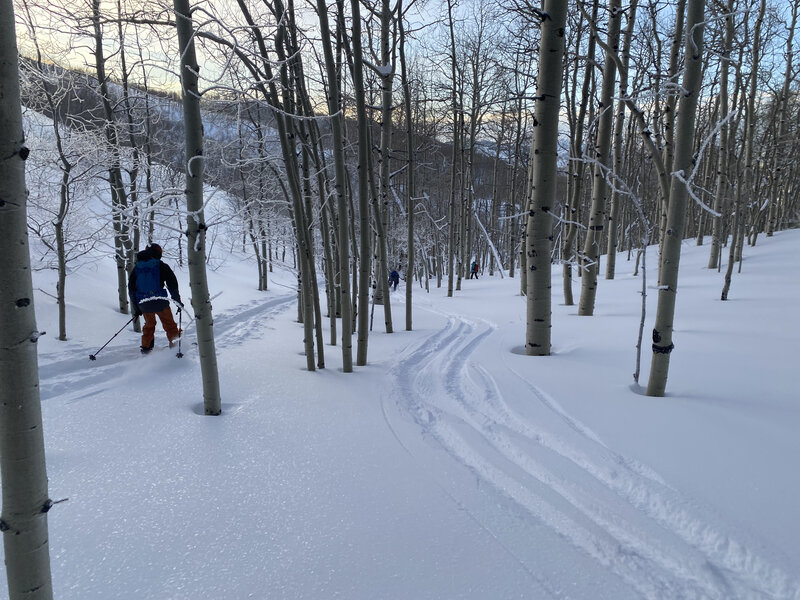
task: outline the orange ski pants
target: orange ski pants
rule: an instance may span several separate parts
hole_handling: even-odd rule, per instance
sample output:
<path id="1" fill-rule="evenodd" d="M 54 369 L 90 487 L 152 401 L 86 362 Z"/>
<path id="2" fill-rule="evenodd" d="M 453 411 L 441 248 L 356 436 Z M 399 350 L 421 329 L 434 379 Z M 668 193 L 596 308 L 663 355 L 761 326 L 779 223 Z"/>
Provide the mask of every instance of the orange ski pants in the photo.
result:
<path id="1" fill-rule="evenodd" d="M 170 306 L 165 309 L 156 313 L 143 313 L 144 321 L 144 325 L 142 329 L 142 347 L 149 348 L 153 344 L 156 325 L 156 316 L 158 316 L 170 342 L 180 337 L 181 332 L 176 324 Z"/>

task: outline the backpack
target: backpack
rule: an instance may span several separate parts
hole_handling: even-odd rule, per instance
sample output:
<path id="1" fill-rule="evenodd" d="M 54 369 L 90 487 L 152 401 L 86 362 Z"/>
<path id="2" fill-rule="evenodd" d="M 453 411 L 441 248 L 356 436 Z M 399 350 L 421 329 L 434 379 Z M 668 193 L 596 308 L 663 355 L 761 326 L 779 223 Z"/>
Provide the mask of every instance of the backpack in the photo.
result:
<path id="1" fill-rule="evenodd" d="M 134 268 L 136 272 L 136 299 L 137 303 L 157 298 L 166 298 L 167 294 L 161 283 L 160 276 L 160 260 L 153 258 L 143 261 L 138 261 Z"/>

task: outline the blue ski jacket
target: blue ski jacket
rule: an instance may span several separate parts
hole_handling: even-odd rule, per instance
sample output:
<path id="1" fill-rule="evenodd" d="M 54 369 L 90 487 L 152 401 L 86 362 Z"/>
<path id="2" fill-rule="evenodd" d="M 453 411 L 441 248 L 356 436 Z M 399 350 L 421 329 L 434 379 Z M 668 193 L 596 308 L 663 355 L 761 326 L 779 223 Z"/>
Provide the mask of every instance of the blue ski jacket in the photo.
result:
<path id="1" fill-rule="evenodd" d="M 137 254 L 136 263 L 129 277 L 129 295 L 135 316 L 145 313 L 156 313 L 165 310 L 169 305 L 167 294 L 176 302 L 181 303 L 177 279 L 172 269 L 146 249 Z"/>

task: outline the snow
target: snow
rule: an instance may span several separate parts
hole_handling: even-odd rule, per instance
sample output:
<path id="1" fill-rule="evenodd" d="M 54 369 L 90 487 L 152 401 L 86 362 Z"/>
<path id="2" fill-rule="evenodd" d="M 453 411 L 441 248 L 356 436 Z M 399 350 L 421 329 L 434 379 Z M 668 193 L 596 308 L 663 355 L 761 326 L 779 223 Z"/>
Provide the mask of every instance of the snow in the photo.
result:
<path id="1" fill-rule="evenodd" d="M 793 257 L 800 231 L 789 231 L 746 248 L 742 274 L 735 274 L 729 302 L 718 301 L 723 276 L 704 268 L 708 249 L 687 242 L 683 249 L 675 335 L 667 398 L 649 398 L 632 381 L 641 284 L 621 255 L 616 281 L 600 281 L 595 317 L 577 317 L 577 308 L 553 304 L 553 356 L 524 357 L 524 303 L 517 278 L 467 280 L 453 299 L 443 289 L 415 290 L 414 332 L 404 332 L 404 282 L 392 296 L 396 332 L 371 334 L 369 365 L 343 374 L 339 347 L 325 346 L 326 369 L 306 372 L 292 273 L 284 267 L 273 272 L 269 292 L 257 292 L 255 263 L 233 252 L 209 276 L 213 305 L 224 415 L 205 417 L 194 328 L 184 322 L 183 359 L 176 359 L 159 328 L 155 352 L 141 357 L 138 336 L 129 327 L 91 361 L 87 359 L 126 321 L 115 309 L 116 281 L 112 260 L 96 261 L 68 276 L 68 342 L 40 338 L 40 375 L 51 499 L 63 500 L 48 513 L 55 596 L 62 600 L 296 599 L 717 598 L 800 598 L 800 520 L 796 503 L 800 490 L 800 407 L 794 383 L 800 273 Z M 37 291 L 39 329 L 58 331 L 55 300 Z M 35 272 L 34 287 L 52 290 L 54 272 Z M 189 295 L 188 275 L 172 258 L 185 297 Z M 647 327 L 651 327 L 657 292 L 649 289 Z M 644 352 L 642 382 L 646 381 L 650 352 Z"/>

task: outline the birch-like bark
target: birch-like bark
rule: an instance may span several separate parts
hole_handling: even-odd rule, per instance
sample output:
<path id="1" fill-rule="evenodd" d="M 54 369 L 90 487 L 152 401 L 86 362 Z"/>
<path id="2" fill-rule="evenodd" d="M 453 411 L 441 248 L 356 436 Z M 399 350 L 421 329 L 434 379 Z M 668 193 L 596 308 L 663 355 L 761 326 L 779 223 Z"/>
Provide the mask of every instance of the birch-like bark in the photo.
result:
<path id="1" fill-rule="evenodd" d="M 309 224 L 306 228 L 306 235 L 308 240 L 307 249 L 307 270 L 309 274 L 308 281 L 311 297 L 308 299 L 312 305 L 308 308 L 309 313 L 313 314 L 313 321 L 316 343 L 317 368 L 325 368 L 324 351 L 324 341 L 322 327 L 322 315 L 319 297 L 318 279 L 313 251 L 313 246 Z M 304 143 L 301 150 L 302 158 L 301 169 L 303 185 L 304 211 L 307 224 L 315 221 L 313 217 L 311 175 L 311 160 L 308 143 Z M 307 140 L 308 134 L 304 130 L 304 125 L 301 121 L 298 128 L 303 138 Z"/>
<path id="2" fill-rule="evenodd" d="M 0 253 L 4 257 L 0 264 L 0 395 L 0 469 L 2 481 L 2 512 L 0 526 L 3 538 L 9 600 L 51 600 L 53 596 L 50 567 L 47 512 L 53 504 L 49 499 L 38 379 L 37 340 L 40 334 L 36 327 L 27 230 L 27 194 L 24 163 L 29 151 L 25 144 L 22 122 L 14 12 L 12 0 L 0 0 Z"/>
<path id="3" fill-rule="evenodd" d="M 559 119 L 563 73 L 563 58 L 565 47 L 566 3 L 560 0 L 546 0 L 544 4 L 544 14 L 541 25 L 541 36 L 535 112 L 535 125 L 531 155 L 533 173 L 528 198 L 528 213 L 526 236 L 527 244 L 526 339 L 526 355 L 549 356 L 551 351 L 551 261 L 553 218 L 552 211 L 556 198 Z"/>
<path id="4" fill-rule="evenodd" d="M 105 69 L 105 58 L 103 48 L 103 37 L 100 13 L 100 0 L 92 0 L 92 15 L 91 20 L 93 25 L 95 66 L 105 118 L 104 132 L 111 154 L 111 163 L 109 167 L 109 177 L 113 216 L 115 256 L 118 279 L 118 293 L 119 309 L 121 313 L 128 314 L 128 295 L 127 290 L 128 264 L 133 258 L 129 230 L 125 213 L 128 202 L 125 187 L 122 179 L 118 138 Z"/>
<path id="5" fill-rule="evenodd" d="M 393 126 L 392 119 L 393 105 L 392 92 L 395 69 L 392 63 L 392 47 L 390 40 L 392 17 L 389 0 L 381 0 L 381 33 L 380 37 L 381 57 L 380 73 L 381 89 L 381 124 L 379 170 L 380 201 L 375 204 L 375 213 L 379 261 L 376 261 L 375 270 L 378 285 L 382 291 L 385 326 L 386 333 L 393 333 L 390 291 L 388 283 L 389 265 L 388 245 L 389 225 L 388 221 L 389 211 L 390 162 L 389 157 Z"/>
<path id="6" fill-rule="evenodd" d="M 203 387 L 205 415 L 221 415 L 221 403 L 213 324 L 212 308 L 209 295 L 206 267 L 206 229 L 203 206 L 203 130 L 198 83 L 199 68 L 195 52 L 193 23 L 188 0 L 174 0 L 174 6 L 180 53 L 180 69 L 183 103 L 185 138 L 187 229 L 187 259 L 189 270 L 192 307 L 194 312 Z"/>
<path id="7" fill-rule="evenodd" d="M 664 111 L 665 115 L 664 134 L 664 165 L 668 172 L 672 172 L 674 157 L 676 108 L 679 95 L 677 90 L 669 89 L 667 95 Z M 680 60 L 680 52 L 684 38 L 683 27 L 685 18 L 686 0 L 677 0 L 675 11 L 676 15 L 674 32 L 670 52 L 670 61 L 668 71 L 668 80 L 676 86 L 679 78 Z"/>
<path id="8" fill-rule="evenodd" d="M 416 165 L 415 156 L 415 143 L 413 131 L 411 92 L 405 53 L 405 31 L 403 22 L 404 18 L 402 0 L 398 1 L 399 54 L 401 70 L 401 79 L 406 117 L 407 174 L 407 255 L 405 300 L 406 304 L 405 319 L 405 329 L 411 332 L 413 312 L 412 295 L 415 263 L 414 228 L 414 222 L 416 195 L 415 172 Z"/>
<path id="9" fill-rule="evenodd" d="M 131 235 L 130 247 L 132 251 L 139 247 L 140 230 L 138 220 L 138 177 L 141 163 L 139 146 L 135 130 L 136 126 L 134 122 L 134 110 L 130 96 L 129 73 L 126 59 L 125 46 L 124 19 L 121 0 L 117 0 L 117 28 L 119 40 L 118 56 L 120 63 L 120 69 L 123 99 L 123 106 L 125 110 L 127 130 L 127 143 L 131 150 L 132 167 L 128 170 L 129 188 L 127 196 L 129 205 L 133 208 L 133 214 L 130 220 L 133 231 Z M 128 275 L 133 268 L 133 260 L 127 260 L 127 267 Z"/>
<path id="10" fill-rule="evenodd" d="M 625 121 L 625 99 L 628 94 L 628 70 L 630 59 L 630 53 L 635 22 L 637 4 L 637 0 L 631 0 L 627 10 L 627 24 L 624 35 L 623 47 L 619 72 L 619 97 L 617 101 L 616 118 L 614 125 L 613 142 L 613 165 L 614 173 L 621 177 L 623 162 L 623 129 Z M 614 279 L 615 273 L 620 206 L 621 202 L 620 195 L 615 186 L 611 198 L 608 223 L 606 268 L 605 279 Z"/>
<path id="11" fill-rule="evenodd" d="M 287 15 L 281 2 L 276 0 L 274 7 L 280 24 L 275 33 L 275 51 L 278 55 L 280 68 L 278 77 L 274 75 L 264 37 L 253 19 L 245 0 L 237 0 L 237 5 L 250 28 L 259 52 L 263 77 L 253 64 L 248 64 L 248 69 L 256 78 L 256 85 L 267 100 L 273 112 L 285 168 L 288 192 L 284 191 L 290 204 L 289 211 L 293 220 L 293 229 L 297 245 L 295 256 L 299 282 L 298 322 L 304 322 L 304 345 L 308 370 L 314 370 L 314 344 L 313 325 L 315 310 L 314 303 L 316 299 L 309 283 L 311 276 L 309 268 L 310 252 L 308 228 L 303 206 L 303 196 L 297 156 L 295 128 L 285 114 L 293 110 L 294 104 L 291 94 L 289 78 L 289 61 L 285 53 Z M 298 53 L 293 50 L 292 57 L 296 57 Z"/>
<path id="12" fill-rule="evenodd" d="M 711 269 L 717 268 L 722 240 L 723 221 L 721 216 L 722 208 L 728 192 L 729 156 L 729 126 L 727 122 L 721 127 L 719 150 L 717 158 L 717 165 L 715 191 L 713 209 L 719 216 L 712 216 L 712 236 L 707 267 Z M 729 110 L 729 98 L 728 89 L 730 61 L 734 32 L 733 13 L 736 0 L 728 0 L 725 18 L 725 30 L 720 69 L 720 89 L 719 93 L 720 107 L 720 118 L 726 118 Z"/>
<path id="13" fill-rule="evenodd" d="M 742 179 L 737 190 L 735 206 L 735 216 L 729 255 L 729 261 L 720 300 L 727 301 L 732 279 L 733 263 L 737 260 L 741 262 L 741 251 L 746 223 L 746 202 L 742 201 L 742 196 L 752 194 L 755 180 L 755 131 L 757 122 L 756 105 L 756 100 L 759 93 L 758 84 L 758 70 L 760 59 L 761 32 L 766 10 L 766 0 L 761 0 L 759 13 L 754 26 L 753 37 L 751 72 L 749 77 L 745 111 L 744 140 L 744 161 Z"/>
<path id="14" fill-rule="evenodd" d="M 353 80 L 358 128 L 358 193 L 360 244 L 358 315 L 357 366 L 367 365 L 368 351 L 369 319 L 370 267 L 371 247 L 369 219 L 369 136 L 365 94 L 363 52 L 361 44 L 361 21 L 359 0 L 350 0 L 353 20 L 352 28 Z M 344 19 L 343 13 L 339 18 Z"/>
<path id="15" fill-rule="evenodd" d="M 583 252 L 583 270 L 578 315 L 589 316 L 593 315 L 595 303 L 601 238 L 606 225 L 606 210 L 608 187 L 603 171 L 598 164 L 593 170 L 594 177 L 589 222 Z M 621 0 L 610 0 L 606 55 L 604 65 L 599 115 L 597 136 L 593 158 L 604 167 L 609 167 L 614 111 L 613 113 L 613 96 L 616 83 L 617 64 L 612 54 L 617 52 L 620 35 L 622 14 L 621 7 Z"/>
<path id="16" fill-rule="evenodd" d="M 508 212 L 513 215 L 517 213 L 518 175 L 520 168 L 520 160 L 522 144 L 522 136 L 525 128 L 523 124 L 523 93 L 520 89 L 520 75 L 519 70 L 521 52 L 517 51 L 515 55 L 514 71 L 515 95 L 515 118 L 514 157 L 512 165 L 510 181 L 511 187 L 510 209 Z M 508 220 L 509 242 L 508 248 L 509 264 L 509 277 L 513 279 L 517 260 L 516 234 L 519 223 L 518 219 L 512 217 Z"/>
<path id="17" fill-rule="evenodd" d="M 58 275 L 56 293 L 56 301 L 58 306 L 59 324 L 58 340 L 67 341 L 66 322 L 66 296 L 65 291 L 67 272 L 66 247 L 64 225 L 70 205 L 70 193 L 71 173 L 74 165 L 69 159 L 65 150 L 61 132 L 64 124 L 57 107 L 57 103 L 46 81 L 46 74 L 37 30 L 30 12 L 30 7 L 26 1 L 23 5 L 26 13 L 30 35 L 36 51 L 36 67 L 42 78 L 41 92 L 44 94 L 49 112 L 53 120 L 53 132 L 58 158 L 59 167 L 62 175 L 59 190 L 59 209 L 53 223 L 54 228 Z"/>
<path id="18" fill-rule="evenodd" d="M 675 181 L 671 187 L 666 231 L 664 236 L 661 278 L 659 286 L 657 310 L 653 334 L 653 352 L 647 392 L 648 396 L 663 396 L 665 392 L 671 353 L 673 349 L 673 328 L 681 247 L 685 226 L 688 191 L 685 184 Z M 694 134 L 699 91 L 702 83 L 703 61 L 704 0 L 688 0 L 685 51 L 685 69 L 682 86 L 683 92 L 680 97 L 675 141 L 674 170 L 686 174 L 692 169 Z"/>
<path id="19" fill-rule="evenodd" d="M 582 160 L 583 154 L 584 130 L 589 99 L 593 95 L 596 45 L 597 35 L 590 34 L 586 54 L 586 61 L 581 90 L 581 99 L 570 146 L 571 157 L 577 160 L 570 166 L 568 209 L 565 216 L 569 222 L 566 227 L 562 251 L 562 257 L 564 261 L 562 268 L 562 285 L 565 305 L 571 306 L 575 304 L 572 289 L 572 264 L 575 258 L 575 249 L 578 230 L 579 207 L 583 191 L 583 184 L 585 169 L 585 164 Z M 593 0 L 591 18 L 591 22 L 596 22 L 599 4 L 598 0 Z M 577 46 L 576 52 L 580 52 L 580 39 Z M 575 70 L 577 76 L 578 64 L 576 60 Z"/>
<path id="20" fill-rule="evenodd" d="M 500 168 L 500 156 L 505 134 L 507 111 L 506 102 L 503 102 L 500 124 L 493 162 L 492 177 L 492 182 L 491 203 L 489 211 L 489 218 L 488 227 L 489 235 L 495 234 L 495 239 L 499 245 L 500 236 L 496 234 L 499 211 L 498 184 L 498 176 Z M 494 262 L 489 262 L 489 277 L 493 276 L 494 272 Z M 498 262 L 498 267 L 502 274 L 503 266 L 501 262 Z M 487 239 L 491 240 L 487 235 Z"/>
<path id="21" fill-rule="evenodd" d="M 447 269 L 448 283 L 447 296 L 452 298 L 454 291 L 454 267 L 456 247 L 456 180 L 458 156 L 458 149 L 459 131 L 457 83 L 456 75 L 457 69 L 457 62 L 455 46 L 453 11 L 453 0 L 448 0 L 448 10 L 450 41 L 451 80 L 452 89 L 451 102 L 453 125 L 452 155 L 450 181 L 450 193 L 448 209 L 448 234 L 447 257 Z"/>
<path id="22" fill-rule="evenodd" d="M 800 1 L 794 0 L 792 4 L 791 23 L 788 29 L 788 37 L 786 47 L 786 66 L 784 76 L 784 81 L 779 100 L 779 119 L 776 145 L 786 144 L 789 125 L 789 104 L 791 85 L 794 73 L 793 56 L 794 58 L 793 45 L 794 35 L 798 22 L 798 12 L 800 8 Z M 770 204 L 766 222 L 765 232 L 767 237 L 771 237 L 776 229 L 779 199 L 781 186 L 777 184 L 774 188 L 775 192 L 769 200 Z M 772 176 L 777 179 L 780 171 L 779 163 L 783 158 L 783 152 L 776 151 L 773 158 Z"/>
<path id="23" fill-rule="evenodd" d="M 343 124 L 343 116 L 340 104 L 340 96 L 336 63 L 333 55 L 328 18 L 327 7 L 323 0 L 318 0 L 317 5 L 328 86 L 328 109 L 331 116 L 331 128 L 333 136 L 334 184 L 338 217 L 338 263 L 341 313 L 343 372 L 353 372 L 352 349 L 352 307 L 350 293 L 350 270 L 348 205 L 346 194 L 346 169 L 344 159 Z M 360 304 L 359 309 L 364 310 Z"/>

